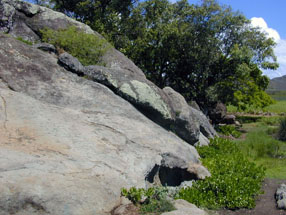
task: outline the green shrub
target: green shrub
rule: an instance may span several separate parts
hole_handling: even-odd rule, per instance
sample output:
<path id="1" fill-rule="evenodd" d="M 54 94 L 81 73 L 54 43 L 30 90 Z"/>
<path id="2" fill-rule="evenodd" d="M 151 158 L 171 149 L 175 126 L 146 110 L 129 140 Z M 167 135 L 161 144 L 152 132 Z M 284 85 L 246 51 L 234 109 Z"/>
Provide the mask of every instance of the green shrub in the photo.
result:
<path id="1" fill-rule="evenodd" d="M 219 126 L 217 129 L 217 131 L 223 134 L 224 135 L 230 136 L 228 135 L 230 135 L 236 138 L 239 138 L 241 136 L 241 132 L 237 131 L 235 127 L 230 125 L 222 125 L 224 126 Z"/>
<path id="2" fill-rule="evenodd" d="M 171 202 L 169 200 L 165 199 L 161 199 L 159 200 L 152 200 L 149 202 L 141 205 L 140 210 L 140 214 L 147 214 L 152 213 L 154 215 L 160 214 L 164 212 L 167 212 L 175 210 L 175 208 Z"/>
<path id="3" fill-rule="evenodd" d="M 278 135 L 278 139 L 282 141 L 286 141 L 286 117 L 285 117 L 281 119 L 279 127 Z"/>
<path id="4" fill-rule="evenodd" d="M 80 62 L 84 65 L 94 65 L 99 63 L 100 57 L 104 55 L 107 50 L 111 48 L 111 45 L 104 40 L 104 39 L 97 36 L 91 34 L 87 34 L 83 32 L 78 30 L 74 25 L 66 29 L 56 31 L 51 29 L 42 29 L 41 31 L 42 37 L 42 41 L 52 44 L 58 48 L 64 50 L 75 57 L 79 59 Z"/>
<path id="5" fill-rule="evenodd" d="M 209 146 L 198 147 L 197 149 L 202 159 L 203 164 L 208 168 L 212 175 L 212 176 L 194 183 L 192 187 L 180 190 L 178 197 L 188 201 L 198 206 L 212 209 L 221 208 L 237 209 L 238 208 L 253 208 L 255 205 L 255 197 L 260 193 L 261 183 L 265 174 L 264 168 L 255 166 L 256 165 L 245 158 L 238 148 L 236 144 L 228 140 L 217 138 L 212 140 Z"/>
<path id="6" fill-rule="evenodd" d="M 121 195 L 126 197 L 127 198 L 135 204 L 135 205 L 140 206 L 140 214 L 146 214 L 151 213 L 155 215 L 170 211 L 175 210 L 175 209 L 172 203 L 167 199 L 168 193 L 169 193 L 168 188 L 160 186 L 156 187 L 153 187 L 146 190 L 142 188 L 137 188 L 133 187 L 128 190 L 124 188 L 121 189 Z"/>

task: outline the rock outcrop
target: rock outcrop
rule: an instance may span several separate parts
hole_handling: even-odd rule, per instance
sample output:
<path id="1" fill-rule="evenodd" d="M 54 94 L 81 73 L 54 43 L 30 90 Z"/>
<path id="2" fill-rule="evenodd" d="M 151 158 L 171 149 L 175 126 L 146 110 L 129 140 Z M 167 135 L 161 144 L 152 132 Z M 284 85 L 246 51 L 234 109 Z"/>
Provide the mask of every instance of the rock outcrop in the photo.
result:
<path id="1" fill-rule="evenodd" d="M 0 210 L 0 214 L 90 214 L 103 215 L 108 214 L 120 204 L 120 188 L 125 187 L 147 187 L 154 183 L 175 186 L 185 181 L 202 179 L 210 175 L 206 168 L 201 165 L 197 151 L 192 145 L 200 140 L 207 142 L 206 137 L 214 137 L 216 133 L 208 123 L 207 119 L 201 112 L 190 107 L 182 97 L 170 88 L 162 90 L 146 79 L 142 71 L 121 53 L 112 48 L 100 59 L 106 66 L 82 66 L 78 60 L 66 53 L 58 56 L 54 47 L 47 44 L 37 44 L 30 46 L 13 38 L 19 37 L 36 43 L 40 42 L 40 30 L 44 28 L 61 29 L 73 24 L 85 32 L 102 37 L 87 26 L 62 14 L 43 7 L 15 0 L 0 0 L 0 32 L 0 65 Z M 181 106 L 175 106 L 177 99 L 181 101 Z"/>
<path id="2" fill-rule="evenodd" d="M 151 82 L 147 80 L 142 71 L 131 61 L 118 51 L 111 47 L 101 59 L 100 63 L 105 65 L 105 67 L 95 66 L 90 66 L 85 68 L 71 56 L 65 54 L 59 57 L 59 61 L 65 68 L 80 75 L 84 75 L 93 80 L 107 86 L 119 95 L 131 103 L 145 115 L 150 119 L 165 128 L 173 131 L 187 142 L 193 145 L 199 141 L 205 139 L 202 135 L 212 139 L 216 134 L 214 130 L 206 129 L 202 132 L 197 122 L 192 115 L 199 113 L 196 117 L 201 122 L 211 128 L 208 121 L 200 111 L 193 114 L 185 115 L 182 122 L 182 117 L 176 117 L 177 112 L 173 109 L 174 103 L 166 93 Z M 35 43 L 40 41 L 41 29 L 50 28 L 55 30 L 67 28 L 72 25 L 85 32 L 101 37 L 98 33 L 94 32 L 91 28 L 62 14 L 46 8 L 24 2 L 13 0 L 2 0 L 0 7 L 0 31 L 28 40 Z M 54 49 L 45 45 L 44 49 Z"/>
<path id="3" fill-rule="evenodd" d="M 0 214 L 10 213 L 29 214 L 108 214 L 118 203 L 120 195 L 120 188 L 133 186 L 146 187 L 146 178 L 160 170 L 164 173 L 158 178 L 165 182 L 174 169 L 181 173 L 182 177 L 178 178 L 176 184 L 186 180 L 203 178 L 209 174 L 205 168 L 201 165 L 195 148 L 183 141 L 172 133 L 155 124 L 139 112 L 125 100 L 116 95 L 105 86 L 78 76 L 67 71 L 57 63 L 57 59 L 52 55 L 27 45 L 8 36 L 0 34 L 0 123 Z M 178 162 L 169 162 L 175 157 L 180 158 Z M 154 167 L 162 167 L 156 169 L 154 173 Z"/>

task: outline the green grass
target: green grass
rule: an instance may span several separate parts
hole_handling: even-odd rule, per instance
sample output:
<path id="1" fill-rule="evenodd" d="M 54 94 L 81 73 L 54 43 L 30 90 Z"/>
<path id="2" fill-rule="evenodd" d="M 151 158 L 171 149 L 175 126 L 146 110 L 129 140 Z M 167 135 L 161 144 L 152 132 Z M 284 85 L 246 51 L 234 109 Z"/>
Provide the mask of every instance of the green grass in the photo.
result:
<path id="1" fill-rule="evenodd" d="M 265 108 L 265 112 L 266 111 L 279 114 L 282 113 L 286 113 L 286 100 L 277 100 L 277 102 L 276 103 L 269 106 Z"/>
<path id="2" fill-rule="evenodd" d="M 239 147 L 243 153 L 247 156 L 249 160 L 254 161 L 256 164 L 266 166 L 266 177 L 271 178 L 286 179 L 286 142 L 280 141 L 274 138 L 276 132 L 279 124 L 279 117 L 265 117 L 256 122 L 248 123 L 243 125 L 243 127 L 247 132 L 245 139 L 236 141 Z"/>
<path id="3" fill-rule="evenodd" d="M 286 101 L 286 91 L 268 91 L 267 93 L 274 99 L 277 101 L 284 101 L 282 100 Z"/>
<path id="4" fill-rule="evenodd" d="M 269 178 L 282 179 L 286 179 L 286 158 L 282 159 L 269 158 L 265 158 L 263 159 L 259 159 L 254 162 L 259 165 L 263 165 L 266 169 L 266 177 Z"/>
<path id="5" fill-rule="evenodd" d="M 275 101 L 276 99 L 276 103 L 269 106 L 264 109 L 269 112 L 278 113 L 278 114 L 283 112 L 286 113 L 286 91 L 269 91 L 268 93 Z"/>

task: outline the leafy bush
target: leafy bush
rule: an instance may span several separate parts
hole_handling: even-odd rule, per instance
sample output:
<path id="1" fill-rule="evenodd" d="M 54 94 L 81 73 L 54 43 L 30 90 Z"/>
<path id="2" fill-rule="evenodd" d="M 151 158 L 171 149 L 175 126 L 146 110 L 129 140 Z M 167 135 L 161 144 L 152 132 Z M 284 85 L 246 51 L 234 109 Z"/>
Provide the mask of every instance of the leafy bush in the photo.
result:
<path id="1" fill-rule="evenodd" d="M 237 131 L 235 127 L 230 125 L 222 125 L 224 126 L 220 126 L 217 128 L 218 132 L 222 133 L 223 134 L 228 136 L 230 135 L 236 138 L 239 138 L 241 136 L 241 132 Z"/>
<path id="2" fill-rule="evenodd" d="M 265 174 L 264 168 L 258 167 L 253 163 L 246 159 L 239 150 L 236 144 L 228 140 L 217 138 L 212 140 L 209 146 L 198 147 L 197 149 L 202 158 L 203 163 L 211 172 L 212 176 L 200 181 L 195 182 L 192 187 L 180 190 L 178 197 L 188 201 L 198 206 L 212 209 L 219 208 L 227 208 L 231 209 L 242 208 L 253 208 L 255 205 L 255 198 L 260 192 L 261 183 Z"/>
<path id="3" fill-rule="evenodd" d="M 142 214 L 151 213 L 155 215 L 170 211 L 175 210 L 174 206 L 173 205 L 167 198 L 169 194 L 169 192 L 168 188 L 160 186 L 157 187 L 153 187 L 146 190 L 142 188 L 137 188 L 133 187 L 128 190 L 126 188 L 122 188 L 121 191 L 121 195 L 126 197 L 135 204 L 135 205 L 140 206 L 140 213 Z"/>
<path id="4" fill-rule="evenodd" d="M 74 56 L 78 58 L 80 62 L 84 65 L 94 65 L 99 63 L 100 57 L 104 55 L 107 50 L 112 47 L 104 39 L 97 36 L 91 34 L 87 34 L 83 32 L 78 30 L 74 25 L 66 29 L 56 31 L 51 29 L 42 29 L 41 31 L 42 37 L 42 41 L 55 45 L 58 49 L 62 49 Z"/>
<path id="5" fill-rule="evenodd" d="M 285 117 L 281 119 L 279 127 L 278 135 L 278 139 L 282 141 L 286 141 L 286 117 Z"/>
<path id="6" fill-rule="evenodd" d="M 164 212 L 167 212 L 172 211 L 176 209 L 170 201 L 166 199 L 162 199 L 156 200 L 152 199 L 150 202 L 142 204 L 140 210 L 140 214 L 147 214 L 152 213 L 154 215 L 160 214 Z"/>

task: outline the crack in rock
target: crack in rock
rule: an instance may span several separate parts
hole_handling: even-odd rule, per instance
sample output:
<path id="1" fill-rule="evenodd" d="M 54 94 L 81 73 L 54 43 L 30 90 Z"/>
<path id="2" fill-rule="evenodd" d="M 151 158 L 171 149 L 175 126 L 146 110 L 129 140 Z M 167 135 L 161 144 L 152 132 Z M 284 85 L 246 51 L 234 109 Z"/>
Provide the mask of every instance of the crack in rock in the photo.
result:
<path id="1" fill-rule="evenodd" d="M 4 109 L 4 117 L 5 117 L 3 125 L 4 129 L 7 130 L 7 126 L 6 125 L 8 120 L 7 113 L 7 104 L 5 99 L 1 94 L 0 97 L 1 97 Z"/>

